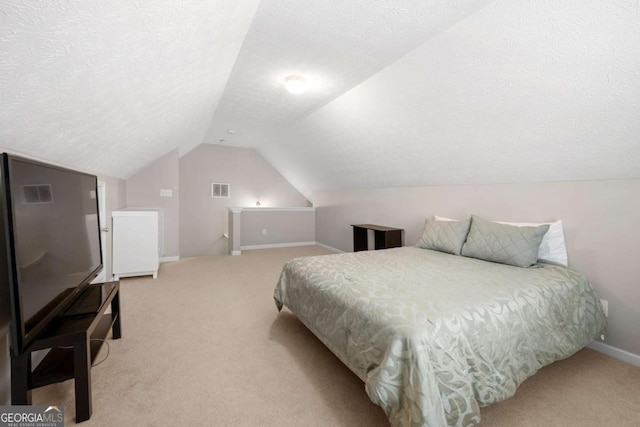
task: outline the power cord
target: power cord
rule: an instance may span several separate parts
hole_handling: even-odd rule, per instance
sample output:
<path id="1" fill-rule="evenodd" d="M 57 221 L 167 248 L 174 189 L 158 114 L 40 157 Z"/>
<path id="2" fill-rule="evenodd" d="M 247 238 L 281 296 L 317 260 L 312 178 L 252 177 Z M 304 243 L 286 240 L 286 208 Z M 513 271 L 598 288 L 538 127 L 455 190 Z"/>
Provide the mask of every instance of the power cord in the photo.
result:
<path id="1" fill-rule="evenodd" d="M 109 342 L 103 339 L 91 339 L 91 341 L 102 341 L 105 345 L 106 343 L 107 353 L 104 358 L 100 361 L 96 363 L 93 364 L 93 368 L 94 367 L 104 362 L 108 357 L 110 353 L 110 349 Z"/>
<path id="2" fill-rule="evenodd" d="M 108 357 L 110 353 L 110 348 L 109 343 L 107 340 L 95 338 L 93 338 L 89 340 L 92 341 L 100 341 L 106 344 L 107 349 L 107 353 L 104 358 L 100 361 L 91 365 L 94 367 L 104 362 Z M 56 346 L 57 348 L 70 349 L 71 349 L 75 346 Z"/>

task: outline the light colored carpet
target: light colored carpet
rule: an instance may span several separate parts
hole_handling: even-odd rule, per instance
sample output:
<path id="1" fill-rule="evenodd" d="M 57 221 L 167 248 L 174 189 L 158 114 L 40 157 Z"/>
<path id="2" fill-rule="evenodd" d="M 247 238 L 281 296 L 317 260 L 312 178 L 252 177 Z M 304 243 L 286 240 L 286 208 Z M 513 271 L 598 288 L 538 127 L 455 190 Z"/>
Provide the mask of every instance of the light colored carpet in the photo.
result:
<path id="1" fill-rule="evenodd" d="M 362 382 L 329 351 L 288 311 L 278 314 L 271 294 L 284 263 L 293 257 L 328 253 L 319 246 L 247 251 L 240 256 L 195 258 L 162 265 L 158 278 L 132 278 L 121 280 L 122 340 L 109 340 L 110 353 L 106 361 L 92 369 L 93 397 L 93 416 L 83 426 L 322 426 L 389 426 L 384 412 L 368 400 Z M 640 426 L 640 369 L 613 359 L 586 348 L 570 358 L 545 368 L 522 385 L 515 397 L 482 410 L 483 426 Z M 73 384 L 72 380 L 33 391 L 33 403 L 37 405 L 64 405 L 67 426 L 74 424 L 75 410 Z M 107 353 L 104 346 L 98 361 Z"/>

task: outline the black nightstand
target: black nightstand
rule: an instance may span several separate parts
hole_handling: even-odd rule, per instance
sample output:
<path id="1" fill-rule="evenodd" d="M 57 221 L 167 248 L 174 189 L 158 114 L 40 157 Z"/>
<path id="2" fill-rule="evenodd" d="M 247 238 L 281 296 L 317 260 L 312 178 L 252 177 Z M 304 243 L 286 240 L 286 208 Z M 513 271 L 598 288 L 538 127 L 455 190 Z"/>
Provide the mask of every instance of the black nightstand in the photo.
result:
<path id="1" fill-rule="evenodd" d="M 402 247 L 402 235 L 403 229 L 369 224 L 358 224 L 353 226 L 353 234 L 354 252 L 368 250 L 368 230 L 374 230 L 374 242 L 376 250 L 398 247 Z"/>

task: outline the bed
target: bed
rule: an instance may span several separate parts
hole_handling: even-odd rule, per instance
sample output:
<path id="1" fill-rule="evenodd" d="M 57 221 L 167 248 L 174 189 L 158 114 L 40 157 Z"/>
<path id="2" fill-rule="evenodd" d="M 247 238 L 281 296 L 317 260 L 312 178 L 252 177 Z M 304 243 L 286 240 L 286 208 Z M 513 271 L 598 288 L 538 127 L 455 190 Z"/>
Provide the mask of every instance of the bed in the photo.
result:
<path id="1" fill-rule="evenodd" d="M 345 364 L 364 381 L 366 393 L 373 402 L 382 407 L 393 426 L 467 426 L 480 422 L 479 408 L 515 395 L 517 386 L 545 365 L 571 355 L 605 332 L 606 324 L 599 302 L 589 282 L 580 274 L 566 267 L 541 263 L 525 268 L 417 247 L 403 247 L 387 250 L 337 254 L 293 259 L 285 265 L 273 294 L 278 310 L 285 306 Z"/>

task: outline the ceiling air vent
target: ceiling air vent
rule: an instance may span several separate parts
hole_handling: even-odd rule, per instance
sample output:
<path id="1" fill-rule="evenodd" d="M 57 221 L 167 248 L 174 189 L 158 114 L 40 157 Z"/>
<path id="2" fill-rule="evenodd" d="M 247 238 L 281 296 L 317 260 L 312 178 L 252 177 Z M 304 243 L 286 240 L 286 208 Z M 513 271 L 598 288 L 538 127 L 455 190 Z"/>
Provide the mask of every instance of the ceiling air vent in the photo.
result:
<path id="1" fill-rule="evenodd" d="M 229 184 L 225 183 L 211 183 L 211 197 L 216 198 L 228 198 L 230 194 L 230 188 Z"/>

